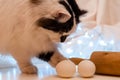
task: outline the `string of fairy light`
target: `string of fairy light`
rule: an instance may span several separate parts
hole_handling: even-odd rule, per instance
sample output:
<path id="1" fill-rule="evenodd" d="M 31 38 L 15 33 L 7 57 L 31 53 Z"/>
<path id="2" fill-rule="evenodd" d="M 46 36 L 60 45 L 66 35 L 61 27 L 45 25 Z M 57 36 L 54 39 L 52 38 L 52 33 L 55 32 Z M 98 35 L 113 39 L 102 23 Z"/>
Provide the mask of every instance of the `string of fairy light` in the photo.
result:
<path id="1" fill-rule="evenodd" d="M 91 53 L 94 51 L 120 51 L 120 48 L 116 45 L 120 45 L 119 44 L 118 40 L 117 42 L 115 41 L 114 32 L 113 35 L 108 36 L 110 37 L 104 36 L 107 34 L 103 32 L 102 33 L 101 26 L 98 26 L 90 30 L 86 29 L 85 30 L 82 26 L 84 25 L 79 24 L 81 25 L 78 25 L 77 31 L 71 35 L 65 43 L 60 44 L 59 49 L 61 53 L 67 57 L 75 57 L 88 58 L 86 59 L 90 58 Z"/>

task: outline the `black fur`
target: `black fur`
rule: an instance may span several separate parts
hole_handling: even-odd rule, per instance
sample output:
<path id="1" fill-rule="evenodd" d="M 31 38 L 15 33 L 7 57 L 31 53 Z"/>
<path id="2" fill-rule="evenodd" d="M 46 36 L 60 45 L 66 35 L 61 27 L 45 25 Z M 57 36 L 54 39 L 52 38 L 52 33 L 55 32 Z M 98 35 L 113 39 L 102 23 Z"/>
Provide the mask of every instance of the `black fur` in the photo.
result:
<path id="1" fill-rule="evenodd" d="M 47 62 L 50 61 L 50 60 L 54 53 L 55 52 L 51 51 L 49 52 L 44 53 L 46 52 L 44 52 L 39 54 L 37 57 L 42 60 L 47 61 Z"/>
<path id="2" fill-rule="evenodd" d="M 62 41 L 60 42 L 64 42 L 66 39 L 68 35 L 65 35 L 61 36 L 60 40 Z"/>
<path id="3" fill-rule="evenodd" d="M 73 12 L 69 5 L 64 1 L 63 0 L 59 1 L 60 5 L 61 3 L 71 15 L 72 19 L 74 17 L 73 14 Z"/>
<path id="4" fill-rule="evenodd" d="M 65 0 L 60 0 L 59 3 L 64 6 L 66 10 L 70 13 L 71 17 L 68 21 L 64 23 L 60 22 L 56 19 L 44 18 L 46 17 L 40 18 L 41 19 L 37 20 L 36 25 L 37 23 L 37 26 L 47 29 L 53 31 L 57 33 L 61 33 L 61 34 L 65 32 L 67 33 L 68 32 L 71 30 L 74 24 L 74 17 L 76 21 L 76 23 L 79 23 L 80 22 L 79 17 L 82 15 L 86 13 L 86 11 L 82 10 L 80 10 L 76 2 L 74 1 L 76 0 L 67 0 L 67 2 L 63 1 Z M 66 37 L 61 37 L 61 42 L 63 42 L 64 41 Z"/>
<path id="5" fill-rule="evenodd" d="M 43 1 L 40 0 L 30 0 L 31 3 L 38 5 Z"/>
<path id="6" fill-rule="evenodd" d="M 71 14 L 71 17 L 67 22 L 63 23 L 60 22 L 56 19 L 44 18 L 46 17 L 41 18 L 38 20 L 37 21 L 37 25 L 46 29 L 51 30 L 55 32 L 60 33 L 69 32 L 72 28 L 74 24 L 74 17 L 75 15 L 76 22 L 79 23 L 80 21 L 79 20 L 79 16 L 80 16 L 86 13 L 86 11 L 82 10 L 80 10 L 75 1 L 76 0 L 67 0 L 68 2 L 67 4 L 65 1 L 61 0 L 58 2 L 65 7 L 67 11 Z"/>
<path id="7" fill-rule="evenodd" d="M 71 15 L 71 17 L 67 22 L 63 23 L 60 22 L 56 19 L 42 18 L 41 18 L 37 21 L 37 25 L 46 29 L 51 30 L 55 32 L 61 33 L 68 32 L 72 29 L 74 22 L 72 10 L 71 11 L 70 7 L 63 1 L 58 2 L 63 5 L 68 11 Z"/>
<path id="8" fill-rule="evenodd" d="M 61 33 L 70 31 L 73 25 L 73 21 L 72 18 L 68 21 L 65 23 L 61 23 L 56 20 L 47 18 L 42 18 L 37 21 L 37 25 L 46 29 L 51 30 L 55 32 L 57 32 Z"/>
<path id="9" fill-rule="evenodd" d="M 76 22 L 79 23 L 80 22 L 79 17 L 87 12 L 83 10 L 80 10 L 76 2 L 74 1 L 76 0 L 67 0 L 73 11 L 75 15 Z"/>

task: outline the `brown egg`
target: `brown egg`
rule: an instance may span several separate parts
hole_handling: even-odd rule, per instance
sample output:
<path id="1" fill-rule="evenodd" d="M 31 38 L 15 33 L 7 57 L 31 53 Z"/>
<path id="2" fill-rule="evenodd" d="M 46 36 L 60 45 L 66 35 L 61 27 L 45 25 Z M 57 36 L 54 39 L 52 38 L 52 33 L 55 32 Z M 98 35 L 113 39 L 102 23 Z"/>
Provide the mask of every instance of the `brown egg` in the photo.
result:
<path id="1" fill-rule="evenodd" d="M 72 62 L 69 60 L 65 60 L 61 61 L 61 62 L 57 64 L 56 69 L 57 75 L 60 77 L 65 77 L 66 78 L 73 77 L 76 71 L 76 65 Z"/>
<path id="2" fill-rule="evenodd" d="M 78 71 L 81 77 L 92 77 L 95 73 L 96 69 L 95 65 L 92 61 L 88 60 L 85 60 L 81 61 L 78 65 Z"/>

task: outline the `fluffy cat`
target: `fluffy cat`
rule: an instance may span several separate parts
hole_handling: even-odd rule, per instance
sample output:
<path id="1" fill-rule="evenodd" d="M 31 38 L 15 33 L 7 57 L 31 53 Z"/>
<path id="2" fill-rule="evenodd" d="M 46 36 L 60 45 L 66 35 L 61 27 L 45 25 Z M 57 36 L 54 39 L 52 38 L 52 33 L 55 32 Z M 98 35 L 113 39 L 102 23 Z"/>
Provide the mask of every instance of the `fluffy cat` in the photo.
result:
<path id="1" fill-rule="evenodd" d="M 30 61 L 32 57 L 38 57 L 38 58 L 48 62 L 49 63 L 54 67 L 55 66 L 56 66 L 59 61 L 66 59 L 65 57 L 60 54 L 56 47 L 55 42 L 60 42 L 60 40 L 64 41 L 67 35 L 74 31 L 75 27 L 75 26 L 79 21 L 79 16 L 85 13 L 85 11 L 83 11 L 78 8 L 76 3 L 75 0 L 0 0 L 0 52 L 4 54 L 9 53 L 15 58 L 20 68 L 23 73 L 27 73 L 31 74 L 33 73 L 37 73 L 37 69 L 35 66 L 34 67 Z"/>

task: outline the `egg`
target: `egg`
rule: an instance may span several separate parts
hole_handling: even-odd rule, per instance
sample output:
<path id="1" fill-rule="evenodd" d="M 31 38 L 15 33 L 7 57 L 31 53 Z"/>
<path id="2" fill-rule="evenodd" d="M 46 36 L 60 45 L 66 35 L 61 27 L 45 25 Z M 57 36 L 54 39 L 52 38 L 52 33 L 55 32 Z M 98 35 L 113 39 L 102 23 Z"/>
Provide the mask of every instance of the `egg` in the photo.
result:
<path id="1" fill-rule="evenodd" d="M 78 65 L 78 71 L 81 77 L 92 77 L 95 73 L 96 69 L 95 65 L 92 61 L 88 60 L 85 60 L 81 61 Z"/>
<path id="2" fill-rule="evenodd" d="M 56 71 L 58 76 L 61 77 L 68 78 L 73 77 L 76 72 L 76 65 L 72 62 L 69 60 L 64 60 L 60 62 L 59 62 L 56 67 Z"/>

